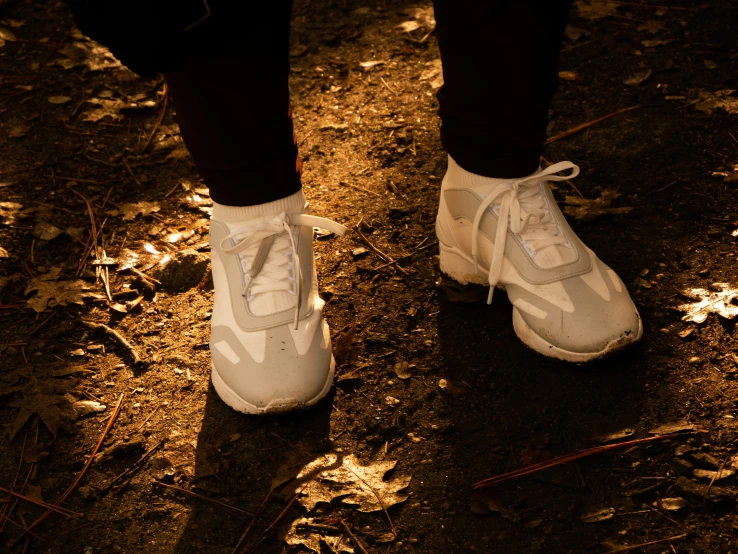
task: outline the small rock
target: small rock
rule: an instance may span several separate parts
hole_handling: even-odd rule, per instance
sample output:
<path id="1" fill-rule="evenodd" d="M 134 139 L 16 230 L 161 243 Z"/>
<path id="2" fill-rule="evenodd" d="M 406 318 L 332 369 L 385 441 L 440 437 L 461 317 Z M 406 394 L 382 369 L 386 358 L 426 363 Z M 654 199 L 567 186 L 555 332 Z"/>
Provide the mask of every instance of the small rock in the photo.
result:
<path id="1" fill-rule="evenodd" d="M 390 396 L 386 396 L 385 399 L 385 404 L 391 407 L 393 407 L 397 406 L 400 402 L 400 400 L 394 397 Z"/>
<path id="2" fill-rule="evenodd" d="M 397 363 L 394 368 L 395 373 L 397 377 L 404 380 L 411 378 L 412 374 L 409 368 L 409 364 L 404 361 Z"/>
<path id="3" fill-rule="evenodd" d="M 683 476 L 677 479 L 674 488 L 677 492 L 687 497 L 700 501 L 704 498 L 707 493 L 709 485 L 697 483 Z M 709 499 L 735 499 L 737 491 L 731 488 L 713 486 L 709 488 Z"/>
<path id="4" fill-rule="evenodd" d="M 688 475 L 692 470 L 694 466 L 687 461 L 683 459 L 679 458 L 675 458 L 670 461 L 669 467 L 669 472 L 674 475 L 681 476 Z"/>
<path id="5" fill-rule="evenodd" d="M 359 247 L 352 250 L 352 256 L 356 259 L 367 255 L 369 251 L 365 248 L 363 247 Z"/>
<path id="6" fill-rule="evenodd" d="M 696 356 L 694 356 L 689 359 L 689 363 L 694 365 L 699 363 L 700 361 L 701 363 L 701 358 Z"/>
<path id="7" fill-rule="evenodd" d="M 93 499 L 96 495 L 94 489 L 89 486 L 84 485 L 77 488 L 77 492 L 79 493 L 83 500 L 88 501 Z"/>
<path id="8" fill-rule="evenodd" d="M 176 292 L 190 289 L 201 283 L 205 277 L 209 262 L 209 257 L 192 249 L 186 249 L 172 254 L 170 260 L 163 265 L 152 272 L 153 276 L 161 282 L 164 289 L 168 291 Z"/>
<path id="9" fill-rule="evenodd" d="M 716 481 L 729 477 L 735 474 L 735 471 L 731 469 L 723 469 L 718 471 L 706 470 L 697 468 L 699 469 L 694 469 L 693 473 L 694 477 L 708 479 Z"/>
<path id="10" fill-rule="evenodd" d="M 665 498 L 661 499 L 660 504 L 662 509 L 669 511 L 677 511 L 689 504 L 686 500 L 680 497 L 676 497 L 672 498 Z M 655 502 L 651 505 L 657 508 L 659 503 Z"/>
<path id="11" fill-rule="evenodd" d="M 709 469 L 714 470 L 718 470 L 721 466 L 721 461 L 714 456 L 708 453 L 704 452 L 694 454 L 689 457 L 695 465 L 700 467 Z"/>

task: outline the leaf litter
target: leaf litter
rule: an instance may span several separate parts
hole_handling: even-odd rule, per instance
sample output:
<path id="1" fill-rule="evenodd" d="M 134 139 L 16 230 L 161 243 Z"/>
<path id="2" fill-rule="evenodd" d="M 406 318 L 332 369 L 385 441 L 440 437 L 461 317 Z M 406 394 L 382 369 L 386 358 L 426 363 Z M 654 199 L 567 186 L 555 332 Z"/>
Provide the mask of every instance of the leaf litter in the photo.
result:
<path id="1" fill-rule="evenodd" d="M 286 496 L 292 495 L 299 490 L 298 502 L 310 512 L 320 503 L 330 503 L 339 497 L 343 503 L 355 506 L 361 512 L 385 511 L 389 507 L 407 500 L 408 496 L 400 492 L 409 487 L 412 476 L 398 476 L 385 481 L 384 477 L 386 473 L 395 468 L 397 461 L 386 460 L 373 462 L 366 466 L 361 465 L 354 454 L 346 455 L 330 452 L 315 459 L 303 466 L 296 476 L 294 481 L 282 489 L 281 493 Z"/>
<path id="2" fill-rule="evenodd" d="M 80 280 L 58 281 L 54 282 L 50 281 L 44 281 L 38 278 L 34 278 L 29 281 L 25 291 L 26 296 L 34 292 L 36 293 L 27 302 L 27 306 L 40 313 L 44 311 L 48 308 L 52 308 L 58 306 L 66 306 L 70 304 L 84 305 L 85 298 L 98 297 L 98 294 L 90 293 L 91 287 L 84 281 Z"/>
<path id="3" fill-rule="evenodd" d="M 726 319 L 734 319 L 738 314 L 738 307 L 735 303 L 738 296 L 738 290 L 731 288 L 729 284 L 725 283 L 714 283 L 709 290 L 698 288 L 694 288 L 682 293 L 687 297 L 695 300 L 695 302 L 681 305 L 676 308 L 679 310 L 687 313 L 682 317 L 682 321 L 689 321 L 700 324 L 704 322 L 710 313 L 714 313 Z"/>

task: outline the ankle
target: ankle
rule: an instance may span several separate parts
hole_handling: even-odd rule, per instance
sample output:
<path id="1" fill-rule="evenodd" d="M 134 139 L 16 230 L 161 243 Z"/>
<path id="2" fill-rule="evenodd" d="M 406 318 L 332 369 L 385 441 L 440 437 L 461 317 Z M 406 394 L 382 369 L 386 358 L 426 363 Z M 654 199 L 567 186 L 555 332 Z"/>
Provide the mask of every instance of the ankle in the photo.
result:
<path id="1" fill-rule="evenodd" d="M 449 154 L 448 159 L 448 168 L 443 181 L 442 188 L 453 187 L 453 188 L 484 189 L 488 189 L 502 183 L 510 182 L 515 179 L 522 179 L 531 175 L 523 175 L 513 178 L 498 178 L 479 175 L 463 169 Z M 540 172 L 540 168 L 534 174 Z"/>
<path id="2" fill-rule="evenodd" d="M 283 212 L 290 213 L 302 213 L 305 207 L 306 201 L 302 190 L 299 191 L 287 197 L 270 202 L 251 206 L 232 206 L 220 204 L 216 202 L 213 203 L 213 219 L 221 221 L 225 223 L 235 223 L 260 217 L 276 215 Z"/>

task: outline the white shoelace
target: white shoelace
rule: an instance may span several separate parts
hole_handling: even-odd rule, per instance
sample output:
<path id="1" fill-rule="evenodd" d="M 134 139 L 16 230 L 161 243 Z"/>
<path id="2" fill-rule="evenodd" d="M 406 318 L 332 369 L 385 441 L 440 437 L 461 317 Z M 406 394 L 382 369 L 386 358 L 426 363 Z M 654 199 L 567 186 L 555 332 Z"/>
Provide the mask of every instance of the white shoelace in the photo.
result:
<path id="1" fill-rule="evenodd" d="M 220 246 L 225 253 L 238 255 L 245 275 L 245 283 L 242 293 L 250 302 L 257 295 L 283 291 L 296 296 L 294 323 L 297 330 L 302 294 L 302 273 L 295 236 L 292 228 L 306 227 L 319 227 L 342 237 L 348 229 L 344 226 L 328 219 L 304 214 L 287 214 L 283 212 L 270 220 L 241 226 L 235 229 L 221 241 Z M 235 244 L 230 246 L 232 240 Z"/>
<path id="2" fill-rule="evenodd" d="M 552 215 L 540 188 L 542 181 L 562 181 L 576 177 L 579 173 L 579 167 L 568 161 L 554 164 L 537 174 L 521 179 L 517 179 L 498 185 L 484 198 L 476 213 L 472 228 L 472 254 L 475 274 L 479 272 L 478 259 L 478 232 L 482 218 L 487 209 L 497 200 L 499 204 L 498 223 L 488 277 L 490 289 L 487 302 L 491 304 L 495 288 L 500 279 L 507 240 L 508 220 L 510 229 L 522 239 L 526 247 L 534 253 L 548 246 L 564 244 L 568 242 Z M 573 170 L 570 174 L 563 176 L 554 174 L 569 169 Z"/>

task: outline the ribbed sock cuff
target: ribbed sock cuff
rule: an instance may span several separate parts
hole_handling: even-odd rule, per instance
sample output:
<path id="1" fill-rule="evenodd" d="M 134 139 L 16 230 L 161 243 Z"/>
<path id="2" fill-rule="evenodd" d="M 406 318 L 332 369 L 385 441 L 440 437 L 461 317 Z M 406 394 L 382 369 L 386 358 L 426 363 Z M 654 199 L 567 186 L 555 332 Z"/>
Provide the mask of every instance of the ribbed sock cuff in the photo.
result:
<path id="1" fill-rule="evenodd" d="M 213 219 L 228 223 L 234 223 L 241 222 L 258 217 L 276 215 L 283 212 L 290 213 L 303 213 L 306 202 L 302 189 L 297 192 L 284 198 L 267 203 L 250 206 L 231 206 L 220 204 L 216 202 L 213 203 Z"/>
<path id="2" fill-rule="evenodd" d="M 513 178 L 499 178 L 487 177 L 473 173 L 464 169 L 449 155 L 448 158 L 448 168 L 444 182 L 455 188 L 468 188 L 473 189 L 487 187 L 511 181 Z M 523 178 L 530 175 L 521 175 L 515 178 Z M 541 171 L 540 166 L 533 174 L 537 173 Z"/>

